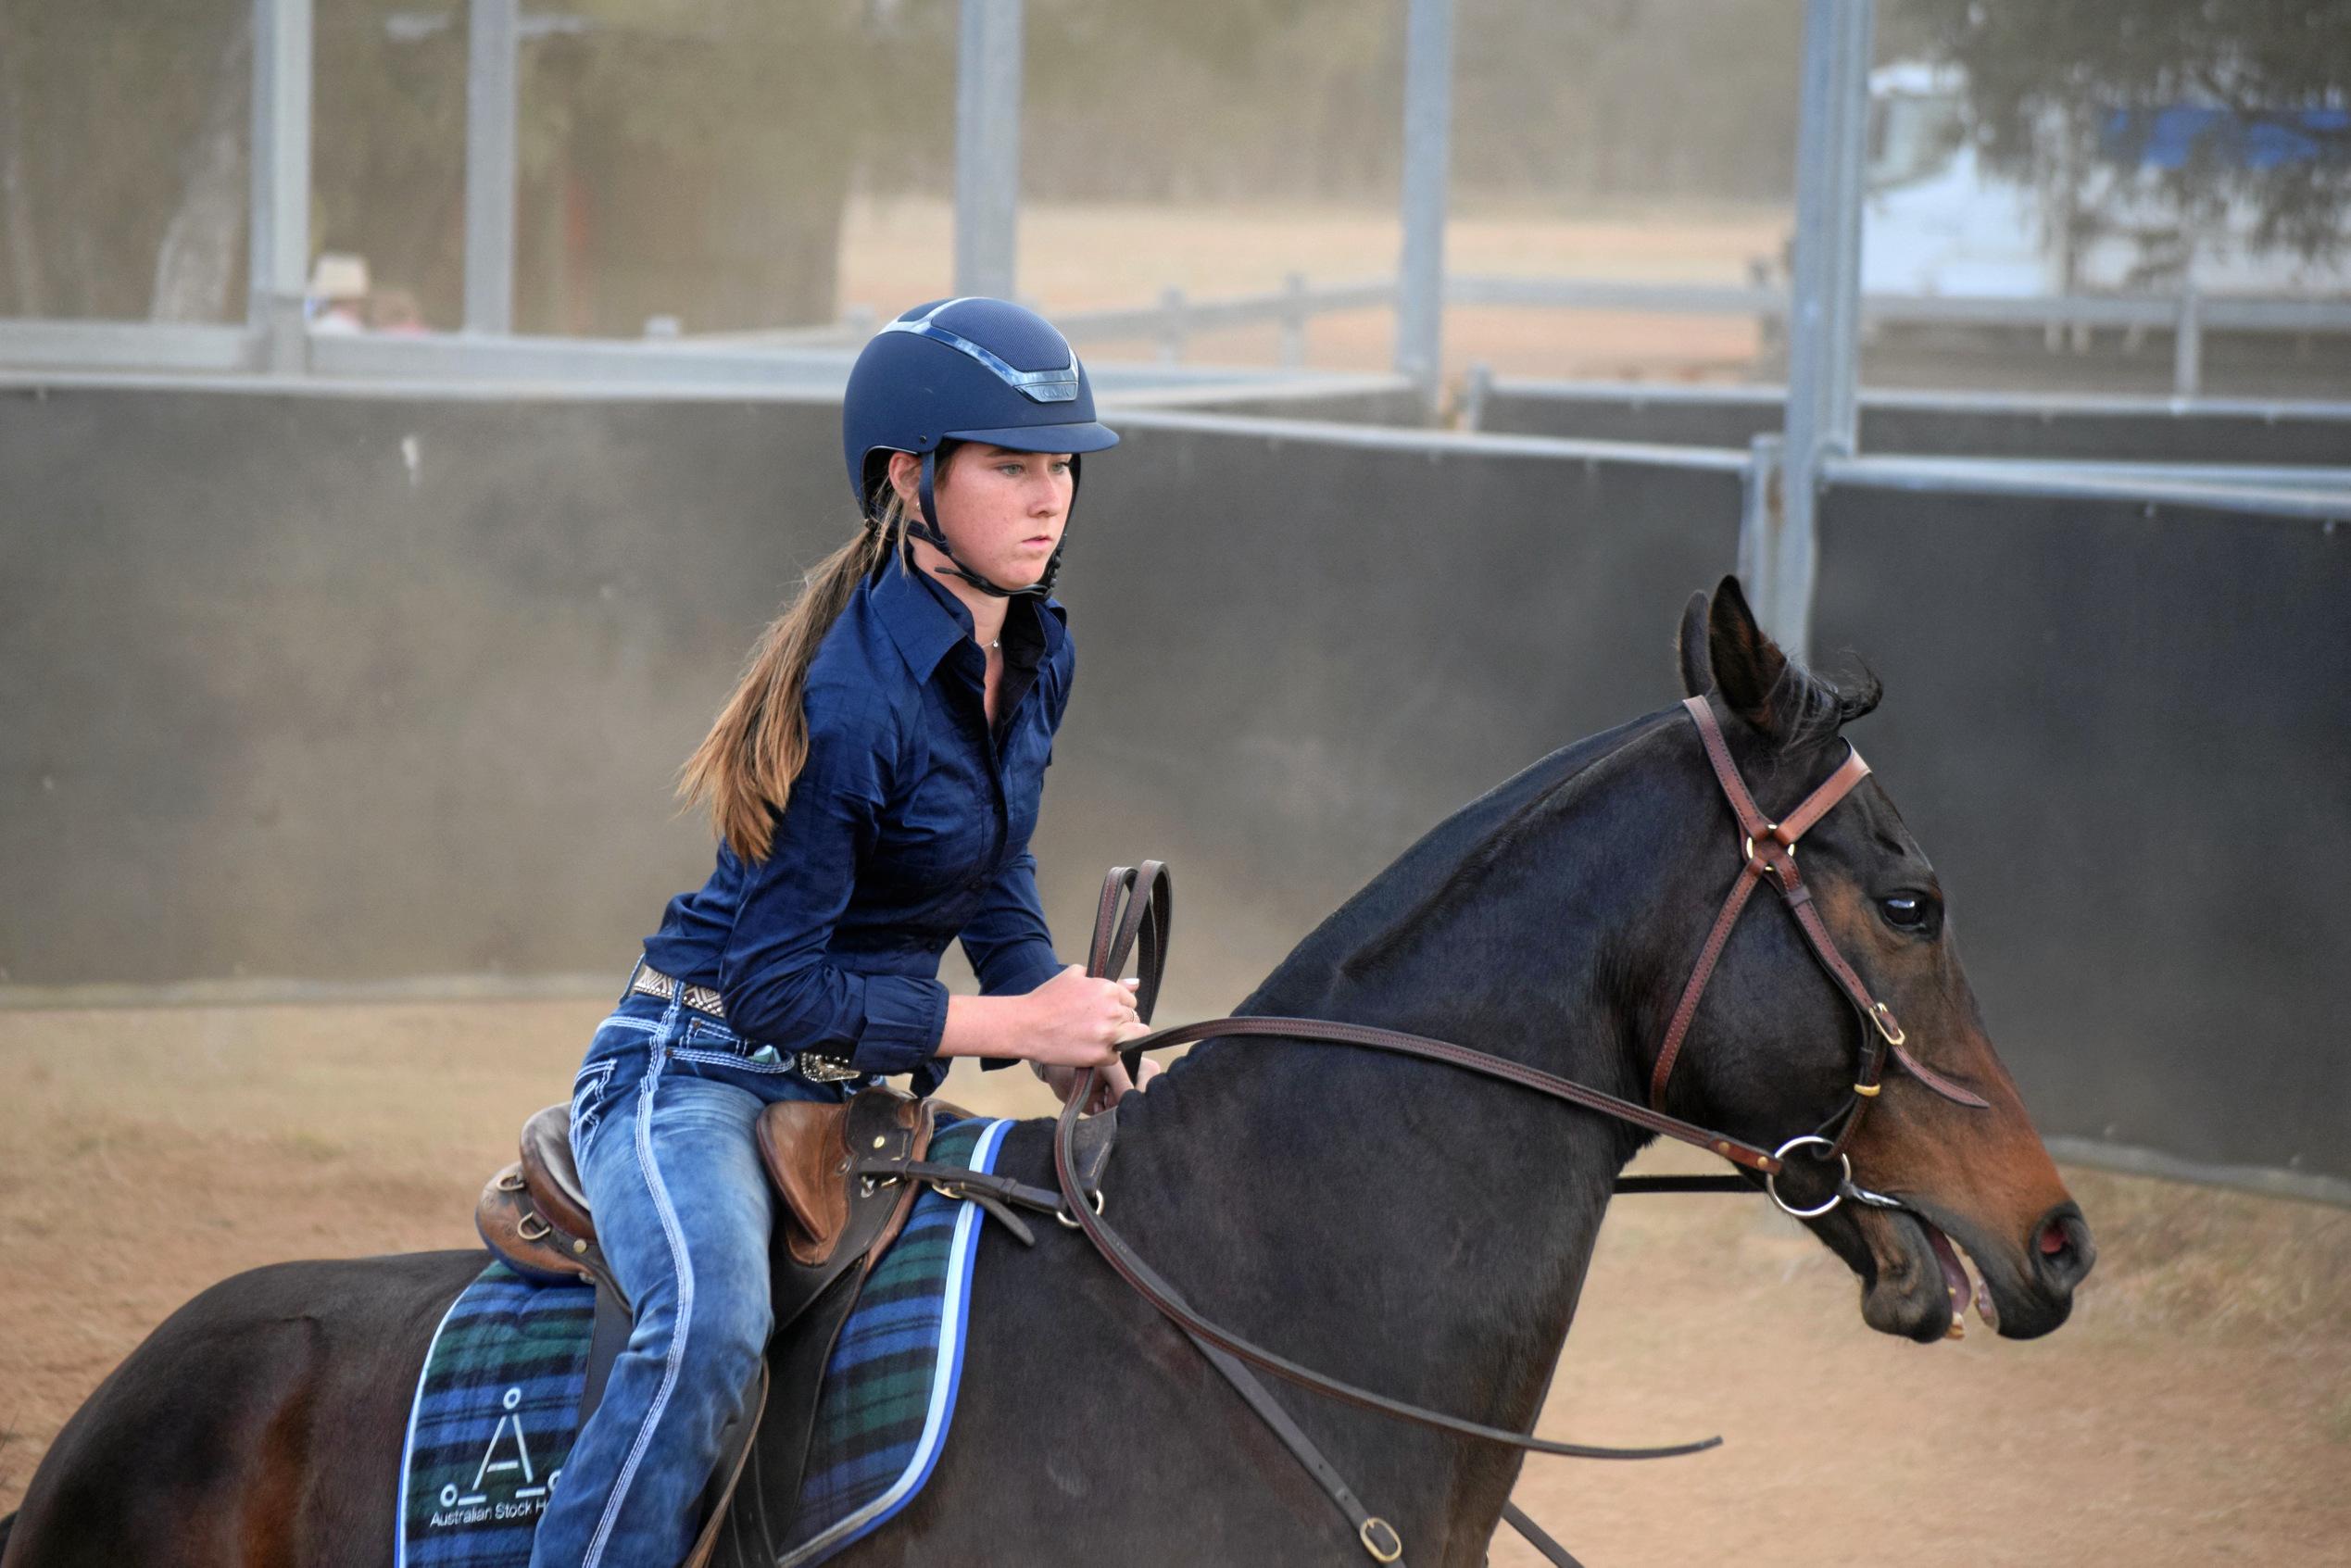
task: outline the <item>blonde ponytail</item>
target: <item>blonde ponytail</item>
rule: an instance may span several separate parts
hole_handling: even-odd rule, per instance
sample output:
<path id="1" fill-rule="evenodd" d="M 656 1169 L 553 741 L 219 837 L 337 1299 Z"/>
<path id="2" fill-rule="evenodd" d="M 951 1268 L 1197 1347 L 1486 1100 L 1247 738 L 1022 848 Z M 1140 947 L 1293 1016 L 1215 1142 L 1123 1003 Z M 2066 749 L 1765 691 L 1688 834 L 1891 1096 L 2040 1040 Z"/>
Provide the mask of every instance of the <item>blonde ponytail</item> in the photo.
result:
<path id="1" fill-rule="evenodd" d="M 805 693 L 807 672 L 824 636 L 839 617 L 859 583 L 898 553 L 907 513 L 899 495 L 890 492 L 878 518 L 806 574 L 800 593 L 761 633 L 735 688 L 710 731 L 682 769 L 678 791 L 686 807 L 704 806 L 718 836 L 746 861 L 763 861 L 773 846 L 773 811 L 781 812 L 809 752 Z"/>

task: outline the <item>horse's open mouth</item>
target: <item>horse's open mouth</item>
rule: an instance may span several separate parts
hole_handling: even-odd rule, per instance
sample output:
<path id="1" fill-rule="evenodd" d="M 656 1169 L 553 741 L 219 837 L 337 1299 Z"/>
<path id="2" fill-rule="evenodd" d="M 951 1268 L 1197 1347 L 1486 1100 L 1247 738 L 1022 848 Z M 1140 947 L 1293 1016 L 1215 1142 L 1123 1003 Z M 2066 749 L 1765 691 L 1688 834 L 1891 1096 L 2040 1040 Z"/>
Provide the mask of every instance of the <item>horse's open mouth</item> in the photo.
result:
<path id="1" fill-rule="evenodd" d="M 1980 1277 L 1972 1281 L 1963 1254 L 1944 1232 L 1922 1215 L 1905 1211 L 1923 1234 L 1940 1268 L 1952 1312 L 1945 1337 L 1955 1339 L 1964 1336 L 1964 1316 L 1967 1306 L 1972 1302 L 1982 1323 L 1997 1331 L 1998 1318 L 1987 1283 Z"/>
<path id="2" fill-rule="evenodd" d="M 1961 1250 L 1939 1226 L 1915 1210 L 1863 1210 L 1865 1233 L 1872 1233 L 1870 1249 L 1876 1269 L 1865 1293 L 1864 1319 L 1880 1331 L 1924 1341 L 1964 1337 L 1964 1312 L 1971 1303 L 1985 1325 L 1997 1329 L 1997 1314 L 1987 1284 L 1972 1276 Z"/>

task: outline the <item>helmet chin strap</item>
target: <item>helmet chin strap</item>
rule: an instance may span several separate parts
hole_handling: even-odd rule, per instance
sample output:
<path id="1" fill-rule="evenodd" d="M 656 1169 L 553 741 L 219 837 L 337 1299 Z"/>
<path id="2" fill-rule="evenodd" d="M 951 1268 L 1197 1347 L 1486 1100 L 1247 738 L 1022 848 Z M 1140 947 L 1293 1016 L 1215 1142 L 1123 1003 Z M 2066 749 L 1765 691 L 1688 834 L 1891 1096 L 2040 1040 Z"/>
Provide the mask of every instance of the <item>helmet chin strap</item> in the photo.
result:
<path id="1" fill-rule="evenodd" d="M 1058 576 L 1066 533 L 1062 545 L 1058 545 L 1038 582 L 1026 587 L 1008 589 L 968 569 L 956 558 L 942 531 L 936 525 L 935 484 L 936 451 L 922 453 L 919 489 L 920 517 L 908 522 L 906 533 L 934 546 L 949 563 L 946 569 L 933 569 L 937 575 L 952 576 L 990 596 L 1007 599 L 1022 596 L 1044 596 L 1050 594 Z"/>

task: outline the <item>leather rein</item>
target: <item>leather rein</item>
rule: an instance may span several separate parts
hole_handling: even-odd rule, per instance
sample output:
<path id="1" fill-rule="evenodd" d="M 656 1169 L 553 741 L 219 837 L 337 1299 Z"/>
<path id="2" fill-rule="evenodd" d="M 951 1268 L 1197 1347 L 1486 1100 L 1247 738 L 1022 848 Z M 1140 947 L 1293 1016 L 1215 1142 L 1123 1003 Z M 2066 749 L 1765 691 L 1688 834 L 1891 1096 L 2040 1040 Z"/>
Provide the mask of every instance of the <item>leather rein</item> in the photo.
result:
<path id="1" fill-rule="evenodd" d="M 1695 696 L 1682 704 L 1698 728 L 1710 764 L 1744 839 L 1742 867 L 1712 927 L 1674 1011 L 1652 1071 L 1648 1106 L 1523 1064 L 1444 1041 L 1363 1024 L 1284 1017 L 1225 1018 L 1174 1026 L 1135 1042 L 1124 1054 L 1131 1064 L 1150 1050 L 1211 1038 L 1261 1037 L 1370 1048 L 1441 1063 L 1512 1084 L 1706 1150 L 1764 1178 L 1767 1193 L 1783 1210 L 1805 1220 L 1827 1213 L 1846 1197 L 1884 1207 L 1897 1204 L 1853 1185 L 1847 1147 L 1880 1087 L 1888 1051 L 1928 1087 L 1956 1103 L 1982 1109 L 1988 1102 L 1928 1069 L 1908 1052 L 1900 1024 L 1840 953 L 1796 865 L 1795 845 L 1870 771 L 1849 741 L 1847 759 L 1779 823 L 1764 817 L 1742 782 L 1709 702 Z M 1839 1130 L 1800 1135 L 1771 1151 L 1667 1114 L 1661 1109 L 1675 1063 L 1731 932 L 1755 887 L 1767 880 L 1778 889 L 1818 961 L 1865 1021 L 1859 1067 L 1848 1101 L 1821 1126 Z M 1101 1216 L 1100 1189 L 1081 1181 L 1075 1140 L 1095 1073 L 1065 1104 L 1055 1130 L 1054 1155 L 1064 1223 L 1075 1225 L 1128 1286 L 1188 1334 L 1249 1364 L 1350 1405 L 1460 1436 L 1568 1457 L 1627 1459 L 1675 1456 L 1715 1446 L 1720 1439 L 1642 1449 L 1604 1448 L 1540 1439 L 1407 1403 L 1319 1374 L 1216 1324 L 1192 1310 Z M 1147 861 L 1139 870 L 1115 868 L 1103 887 L 1088 972 L 1112 975 L 1134 954 L 1139 961 L 1138 1013 L 1148 1021 L 1164 961 L 1173 896 L 1163 864 Z M 1837 1188 L 1821 1206 L 1799 1209 L 1781 1196 L 1776 1184 L 1791 1153 L 1816 1148 L 1841 1165 Z M 1620 1178 L 1619 1190 L 1750 1190 L 1743 1178 Z"/>

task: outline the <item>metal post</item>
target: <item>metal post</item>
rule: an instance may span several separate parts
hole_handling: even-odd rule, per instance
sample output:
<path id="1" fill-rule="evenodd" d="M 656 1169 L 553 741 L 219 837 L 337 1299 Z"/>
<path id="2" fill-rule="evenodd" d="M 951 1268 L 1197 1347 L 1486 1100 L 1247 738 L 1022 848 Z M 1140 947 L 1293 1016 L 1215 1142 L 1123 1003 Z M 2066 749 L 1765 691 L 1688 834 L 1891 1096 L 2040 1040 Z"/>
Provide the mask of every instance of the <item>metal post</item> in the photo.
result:
<path id="1" fill-rule="evenodd" d="M 1798 148 L 1797 207 L 1780 521 L 1771 549 L 1757 559 L 1754 598 L 1762 624 L 1787 651 L 1801 658 L 1808 647 L 1817 557 L 1816 518 L 1823 457 L 1854 453 L 1856 437 L 1858 294 L 1865 144 L 1873 11 L 1871 0 L 1806 0 Z"/>
<path id="2" fill-rule="evenodd" d="M 1752 437 L 1749 461 L 1742 477 L 1742 506 L 1738 545 L 1737 572 L 1743 583 L 1753 586 L 1769 580 L 1769 564 L 1784 527 L 1782 436 L 1766 433 Z"/>
<path id="3" fill-rule="evenodd" d="M 248 323 L 258 341 L 260 369 L 282 373 L 299 373 L 308 362 L 304 308 L 308 255 L 313 13 L 311 0 L 253 0 L 254 31 L 248 257 Z"/>
<path id="4" fill-rule="evenodd" d="M 1394 365 L 1398 373 L 1418 382 L 1430 407 L 1435 408 L 1442 365 L 1443 247 L 1447 213 L 1453 36 L 1452 0 L 1407 0 L 1401 216 L 1402 231 Z"/>
<path id="5" fill-rule="evenodd" d="M 512 331 L 517 194 L 517 132 L 519 61 L 517 0 L 470 0 L 465 203 L 464 330 L 472 332 L 506 334 Z"/>
<path id="6" fill-rule="evenodd" d="M 1457 427 L 1465 433 L 1475 433 L 1480 429 L 1491 391 L 1493 378 L 1490 364 L 1482 360 L 1470 364 L 1465 377 L 1463 395 L 1458 413 Z"/>
<path id="7" fill-rule="evenodd" d="M 1279 365 L 1286 370 L 1302 369 L 1306 357 L 1306 336 L 1309 313 L 1306 279 L 1302 273 L 1292 271 L 1285 276 L 1279 339 Z"/>
<path id="8" fill-rule="evenodd" d="M 1188 332 L 1186 295 L 1179 286 L 1170 285 L 1163 289 L 1161 303 L 1163 318 L 1159 338 L 1159 358 L 1162 363 L 1175 364 L 1183 361 Z"/>
<path id="9" fill-rule="evenodd" d="M 2174 395 L 2180 398 L 2191 398 L 2196 395 L 2200 387 L 2202 335 L 2200 291 L 2191 278 L 2183 285 L 2180 300 L 2175 339 Z"/>
<path id="10" fill-rule="evenodd" d="M 1843 0 L 1839 8 L 1843 29 L 1837 41 L 1832 160 L 1836 183 L 1831 202 L 1836 222 L 1829 232 L 1835 248 L 1826 257 L 1830 271 L 1827 437 L 1842 455 L 1854 455 L 1857 442 L 1857 408 L 1861 330 L 1860 298 L 1868 118 L 1867 79 L 1874 52 L 1874 0 Z"/>
<path id="11" fill-rule="evenodd" d="M 958 294 L 1012 297 L 1015 289 L 1023 51 L 1023 0 L 961 0 L 955 159 L 955 287 Z"/>

